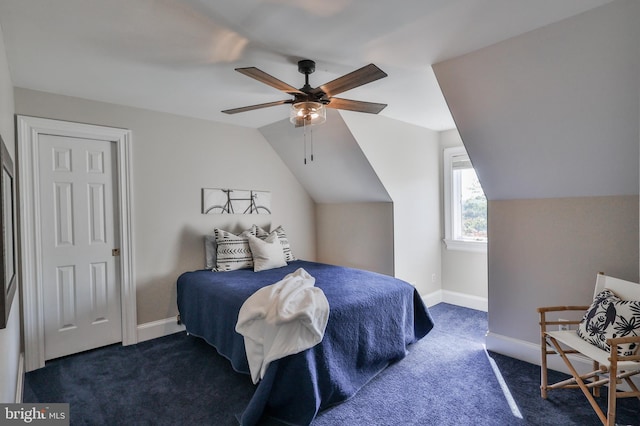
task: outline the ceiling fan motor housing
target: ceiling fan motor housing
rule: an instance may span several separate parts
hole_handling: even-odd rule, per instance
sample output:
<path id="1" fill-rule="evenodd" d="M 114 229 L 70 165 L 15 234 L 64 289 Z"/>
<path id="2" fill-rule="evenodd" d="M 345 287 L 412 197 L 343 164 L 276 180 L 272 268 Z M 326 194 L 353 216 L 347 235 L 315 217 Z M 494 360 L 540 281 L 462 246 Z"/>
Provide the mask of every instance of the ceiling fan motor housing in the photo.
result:
<path id="1" fill-rule="evenodd" d="M 325 93 L 318 89 L 313 94 L 314 90 L 309 83 L 309 75 L 315 71 L 315 61 L 306 59 L 298 61 L 298 71 L 305 75 L 305 84 L 300 90 L 303 94 L 295 94 L 295 102 L 300 102 L 311 101 L 320 102 L 327 105 L 330 100 L 326 99 Z"/>
<path id="2" fill-rule="evenodd" d="M 307 60 L 309 59 L 305 60 L 300 60 L 298 63 L 298 71 L 303 74 L 307 75 L 313 73 L 315 70 L 315 62 L 312 60 Z"/>

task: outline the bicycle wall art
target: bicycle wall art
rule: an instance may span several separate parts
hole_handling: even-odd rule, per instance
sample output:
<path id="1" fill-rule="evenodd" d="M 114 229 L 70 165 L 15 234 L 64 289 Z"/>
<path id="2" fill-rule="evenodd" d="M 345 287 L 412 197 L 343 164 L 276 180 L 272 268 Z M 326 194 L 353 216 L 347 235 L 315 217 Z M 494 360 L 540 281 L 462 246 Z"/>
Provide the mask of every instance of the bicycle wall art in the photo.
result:
<path id="1" fill-rule="evenodd" d="M 224 189 L 202 188 L 202 214 L 271 214 L 271 193 L 267 191 L 244 190 Z"/>

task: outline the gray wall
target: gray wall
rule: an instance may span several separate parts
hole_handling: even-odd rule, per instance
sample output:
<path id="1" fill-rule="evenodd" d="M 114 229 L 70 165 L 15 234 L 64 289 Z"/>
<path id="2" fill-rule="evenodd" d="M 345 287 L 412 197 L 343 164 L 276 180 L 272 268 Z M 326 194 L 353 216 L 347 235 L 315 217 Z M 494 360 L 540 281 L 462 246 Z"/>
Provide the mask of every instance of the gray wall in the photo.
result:
<path id="1" fill-rule="evenodd" d="M 465 145 L 489 200 L 578 197 L 637 194 L 639 178 L 638 87 L 640 83 L 640 2 L 633 0 L 619 0 L 579 15 L 434 66 L 437 77 Z"/>
<path id="2" fill-rule="evenodd" d="M 318 261 L 331 264 L 335 264 L 378 272 L 388 275 L 394 276 L 393 251 L 393 203 L 342 203 L 338 204 L 318 204 L 316 209 L 317 245 Z"/>
<path id="3" fill-rule="evenodd" d="M 638 196 L 611 196 L 549 199 L 490 201 L 489 227 L 490 231 L 489 244 L 489 325 L 492 333 L 530 342 L 539 342 L 538 316 L 535 307 L 555 305 L 589 305 L 593 297 L 596 274 L 601 272 L 638 283 L 639 254 L 638 249 Z"/>
<path id="4" fill-rule="evenodd" d="M 596 271 L 638 281 L 638 221 L 640 81 L 640 1 L 618 0 L 599 8 L 434 66 L 437 77 L 489 201 L 489 326 L 491 334 L 502 337 L 510 355 L 518 356 L 538 342 L 536 308 L 543 305 L 584 304 L 591 300 Z"/>
<path id="5" fill-rule="evenodd" d="M 11 310 L 7 327 L 0 330 L 0 402 L 7 403 L 15 402 L 18 367 L 20 351 L 20 342 L 21 324 L 19 300 L 19 294 L 16 293 Z M 4 42 L 1 29 L 0 30 L 0 133 L 15 163 L 14 101 L 14 92 L 7 61 Z"/>
<path id="6" fill-rule="evenodd" d="M 132 129 L 132 147 L 135 278 L 136 283 L 138 324 L 169 318 L 177 314 L 175 283 L 181 272 L 204 268 L 203 236 L 217 226 L 238 231 L 254 223 L 264 227 L 283 225 L 288 235 L 295 256 L 304 259 L 315 260 L 315 204 L 270 146 L 257 130 L 167 114 L 16 88 L 15 93 L 15 109 L 17 114 L 36 116 Z M 271 190 L 273 215 L 266 217 L 201 215 L 201 191 L 202 187 Z"/>

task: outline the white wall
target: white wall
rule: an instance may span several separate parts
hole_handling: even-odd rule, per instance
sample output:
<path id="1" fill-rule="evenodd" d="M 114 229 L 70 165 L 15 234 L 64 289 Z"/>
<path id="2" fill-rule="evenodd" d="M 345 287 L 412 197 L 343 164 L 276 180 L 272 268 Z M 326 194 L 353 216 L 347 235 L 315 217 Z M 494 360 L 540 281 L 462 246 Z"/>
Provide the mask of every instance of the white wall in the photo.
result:
<path id="1" fill-rule="evenodd" d="M 315 204 L 270 146 L 257 130 L 168 114 L 17 88 L 15 92 L 15 111 L 20 114 L 132 129 L 132 141 L 135 279 L 136 283 L 138 325 L 177 315 L 175 286 L 177 277 L 183 272 L 204 267 L 203 236 L 217 226 L 239 231 L 254 223 L 264 227 L 283 225 L 289 237 L 294 255 L 303 259 L 315 260 Z M 201 214 L 201 191 L 202 187 L 266 190 L 272 193 L 272 215 L 264 217 L 235 215 L 227 216 Z"/>
<path id="2" fill-rule="evenodd" d="M 487 253 L 482 253 L 454 250 L 448 250 L 443 242 L 442 247 L 442 290 L 446 292 L 452 292 L 484 299 L 485 303 L 488 296 L 488 270 Z M 463 146 L 463 142 L 457 130 L 454 129 L 440 132 L 440 160 L 441 180 L 444 177 L 443 153 L 445 148 Z M 445 235 L 444 226 L 444 215 L 441 221 L 441 236 L 443 240 Z M 444 203 L 444 187 L 441 181 L 441 203 Z"/>
<path id="3" fill-rule="evenodd" d="M 394 254 L 395 276 L 415 285 L 420 294 L 424 295 L 440 289 L 441 265 L 440 211 L 439 148 L 437 132 L 381 116 L 342 111 L 341 115 L 373 168 L 393 200 L 394 232 Z M 431 278 L 435 273 L 435 283 Z"/>
<path id="4" fill-rule="evenodd" d="M 19 299 L 20 295 L 16 292 L 6 329 L 0 329 L 0 402 L 7 403 L 16 402 L 16 386 L 18 382 L 18 370 L 19 356 L 21 349 L 20 337 L 21 327 Z M 4 41 L 1 28 L 0 29 L 0 133 L 15 163 L 14 101 L 13 87 L 6 56 Z"/>

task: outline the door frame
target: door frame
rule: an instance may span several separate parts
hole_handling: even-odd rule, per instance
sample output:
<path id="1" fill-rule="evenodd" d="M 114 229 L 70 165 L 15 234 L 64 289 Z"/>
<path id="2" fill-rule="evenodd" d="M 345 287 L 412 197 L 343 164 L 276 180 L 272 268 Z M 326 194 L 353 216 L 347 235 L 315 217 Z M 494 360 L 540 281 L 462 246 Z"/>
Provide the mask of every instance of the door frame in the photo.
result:
<path id="1" fill-rule="evenodd" d="M 21 115 L 17 115 L 18 200 L 20 272 L 22 291 L 25 361 L 25 371 L 31 371 L 45 366 L 44 335 L 44 304 L 41 260 L 42 258 L 39 191 L 38 151 L 37 146 L 40 134 L 82 138 L 114 142 L 116 146 L 116 167 L 117 208 L 115 214 L 120 242 L 120 272 L 122 331 L 122 345 L 137 344 L 136 288 L 134 279 L 132 190 L 131 151 L 131 130 L 34 117 Z"/>

